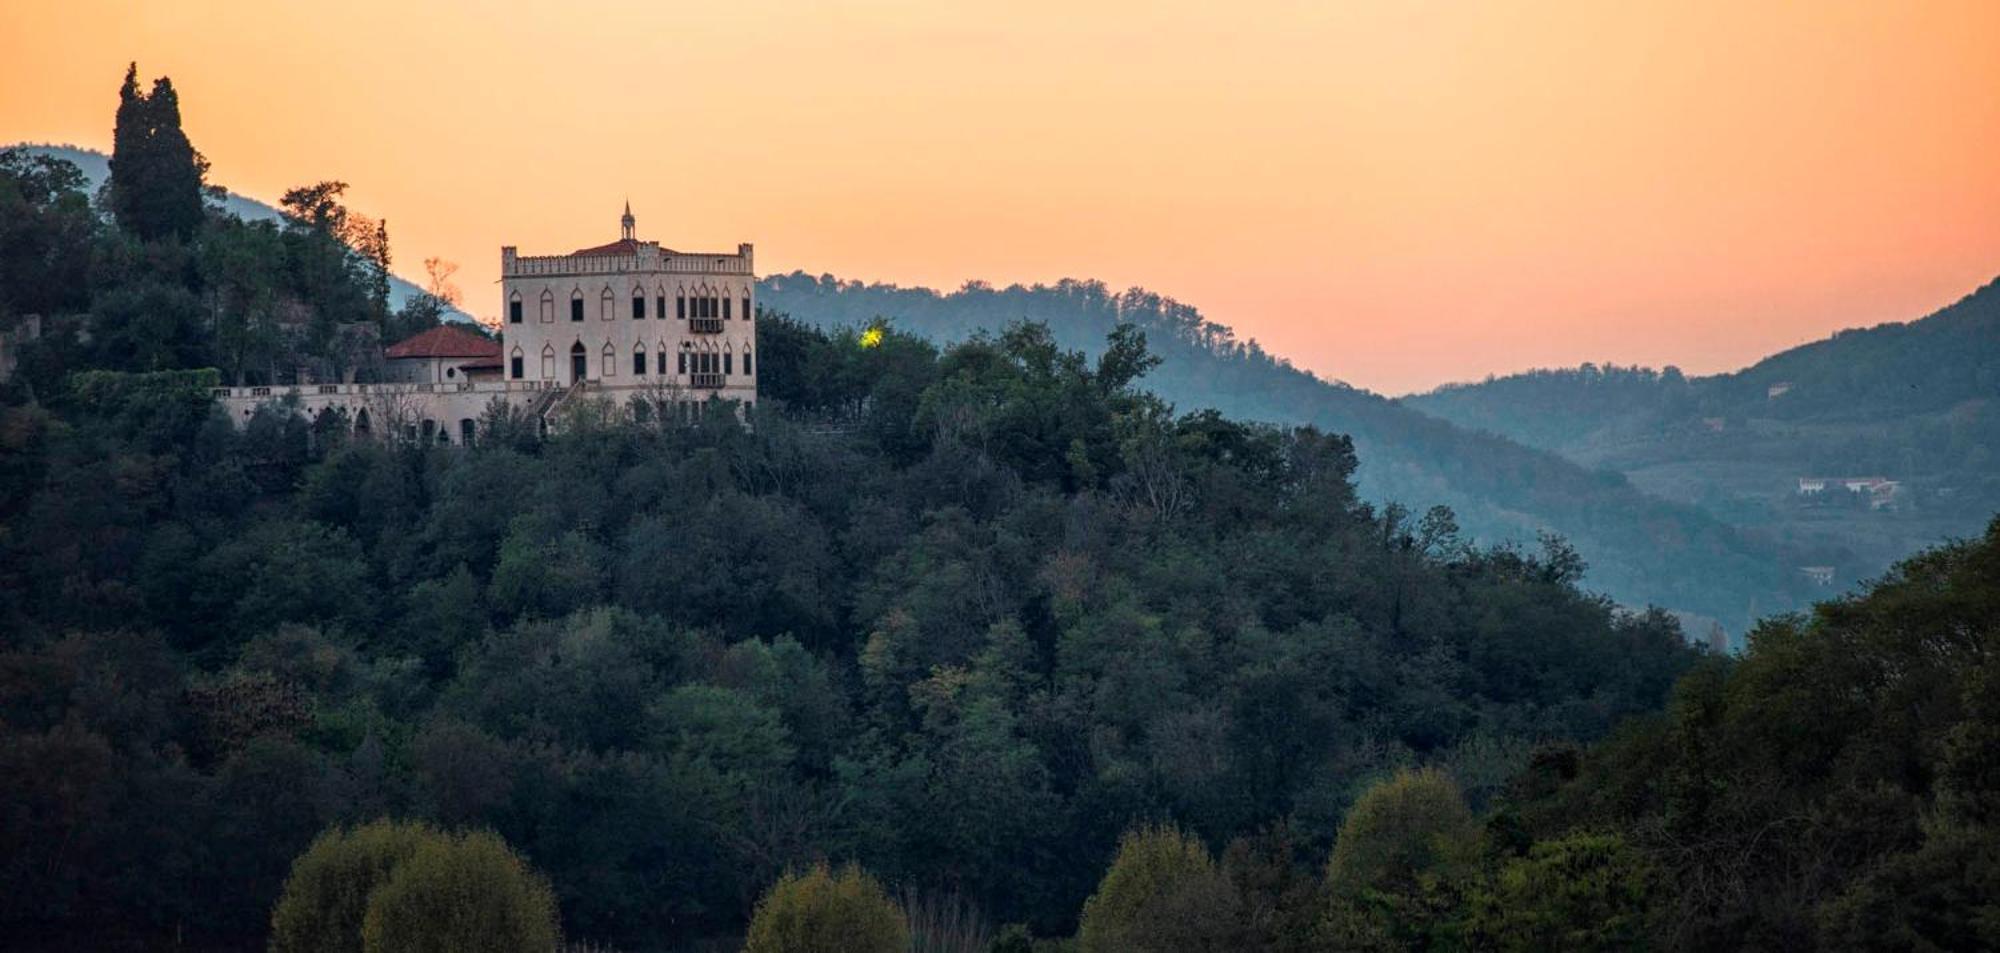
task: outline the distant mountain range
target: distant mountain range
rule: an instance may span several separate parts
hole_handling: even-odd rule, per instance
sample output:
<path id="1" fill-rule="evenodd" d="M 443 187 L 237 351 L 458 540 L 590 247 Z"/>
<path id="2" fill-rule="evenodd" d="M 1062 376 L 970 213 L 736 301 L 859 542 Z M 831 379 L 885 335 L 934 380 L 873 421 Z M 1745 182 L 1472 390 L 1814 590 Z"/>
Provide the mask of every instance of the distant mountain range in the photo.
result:
<path id="1" fill-rule="evenodd" d="M 1594 366 L 1511 375 L 1406 398 L 1402 403 L 1445 420 L 1552 451 L 1582 465 L 1618 472 L 1651 494 L 1697 507 L 1783 545 L 1838 589 L 1876 575 L 1895 561 L 1948 536 L 1976 536 L 2000 507 L 2000 281 L 1920 320 L 1852 330 L 1771 356 L 1739 372 L 1690 379 L 1676 371 Z"/>
<path id="2" fill-rule="evenodd" d="M 18 146 L 1 148 L 23 148 L 32 153 L 46 155 L 65 160 L 77 165 L 89 181 L 87 191 L 94 195 L 109 177 L 109 157 L 102 152 L 65 145 L 19 144 Z M 254 199 L 229 191 L 222 204 L 224 209 L 248 221 L 281 219 L 282 215 L 276 208 Z M 392 308 L 400 308 L 411 297 L 423 292 L 420 285 L 392 274 L 390 280 L 390 302 Z M 453 310 L 446 317 L 471 322 L 471 315 Z"/>
<path id="3" fill-rule="evenodd" d="M 1304 372 L 1182 304 L 1142 290 L 1112 293 L 1099 283 L 1075 281 L 1001 289 L 975 283 L 950 293 L 795 274 L 767 277 L 760 286 L 762 305 L 814 324 L 860 326 L 881 315 L 903 329 L 949 342 L 1025 319 L 1047 322 L 1064 345 L 1096 353 L 1108 331 L 1121 320 L 1138 324 L 1165 362 L 1142 382 L 1184 411 L 1211 407 L 1233 417 L 1289 424 L 1308 424 L 1354 436 L 1361 457 L 1360 488 L 1369 500 L 1398 502 L 1418 513 L 1434 503 L 1452 506 L 1464 531 L 1484 542 L 1512 541 L 1532 545 L 1540 531 L 1565 536 L 1592 565 L 1586 583 L 1628 606 L 1655 604 L 1694 617 L 1691 635 L 1702 636 L 1711 620 L 1739 635 L 1754 616 L 1797 607 L 1828 593 L 1796 570 L 1807 554 L 1772 536 L 1739 528 L 1698 506 L 1650 495 L 1616 471 L 1589 467 L 1559 454 L 1424 413 L 1415 407 Z"/>

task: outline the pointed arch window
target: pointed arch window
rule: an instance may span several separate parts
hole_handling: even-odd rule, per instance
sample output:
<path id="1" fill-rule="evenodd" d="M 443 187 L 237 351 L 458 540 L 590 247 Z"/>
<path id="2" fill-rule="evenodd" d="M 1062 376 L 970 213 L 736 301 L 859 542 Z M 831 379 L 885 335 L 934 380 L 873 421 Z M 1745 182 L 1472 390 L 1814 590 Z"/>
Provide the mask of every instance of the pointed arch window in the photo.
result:
<path id="1" fill-rule="evenodd" d="M 744 376 L 749 377 L 754 376 L 753 365 L 753 356 L 751 351 L 747 347 L 742 357 L 742 371 Z"/>
<path id="2" fill-rule="evenodd" d="M 643 320 L 646 316 L 646 299 L 643 288 L 635 287 L 632 292 L 631 303 L 631 318 L 635 320 Z"/>
<path id="3" fill-rule="evenodd" d="M 635 343 L 632 353 L 632 367 L 634 376 L 643 376 L 647 374 L 648 364 L 648 358 L 645 346 L 641 343 Z"/>
<path id="4" fill-rule="evenodd" d="M 553 323 L 555 312 L 555 300 L 553 294 L 545 288 L 540 298 L 540 312 L 539 319 L 541 323 Z"/>
<path id="5" fill-rule="evenodd" d="M 611 288 L 607 285 L 600 294 L 600 319 L 606 321 L 613 320 L 615 316 L 615 296 Z"/>
<path id="6" fill-rule="evenodd" d="M 665 319 L 667 315 L 667 300 L 664 287 L 659 285 L 655 290 L 656 294 L 654 317 L 657 319 Z"/>
<path id="7" fill-rule="evenodd" d="M 573 289 L 570 305 L 570 321 L 575 322 L 580 322 L 584 320 L 584 297 L 579 289 Z"/>
<path id="8" fill-rule="evenodd" d="M 617 356 L 613 345 L 607 341 L 604 345 L 601 352 L 601 365 L 600 376 L 605 377 L 612 377 L 617 375 Z"/>
<path id="9" fill-rule="evenodd" d="M 541 376 L 543 380 L 553 379 L 557 377 L 556 353 L 552 344 L 545 344 L 542 354 L 542 371 Z"/>
<path id="10" fill-rule="evenodd" d="M 511 353 L 509 365 L 509 379 L 519 380 L 524 377 L 524 355 L 521 347 L 515 346 Z"/>
<path id="11" fill-rule="evenodd" d="M 508 323 L 513 324 L 523 324 L 524 317 L 523 313 L 524 307 L 520 293 L 516 291 L 510 294 L 508 305 Z"/>

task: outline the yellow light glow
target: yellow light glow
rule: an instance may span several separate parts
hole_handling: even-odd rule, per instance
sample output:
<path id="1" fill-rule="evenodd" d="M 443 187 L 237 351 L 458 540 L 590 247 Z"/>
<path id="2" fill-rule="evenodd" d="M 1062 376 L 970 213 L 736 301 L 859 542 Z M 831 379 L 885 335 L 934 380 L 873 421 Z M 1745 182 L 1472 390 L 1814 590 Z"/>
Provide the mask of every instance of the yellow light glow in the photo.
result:
<path id="1" fill-rule="evenodd" d="M 859 341 L 861 348 L 874 348 L 881 344 L 884 338 L 884 331 L 880 326 L 869 328 L 861 334 Z"/>

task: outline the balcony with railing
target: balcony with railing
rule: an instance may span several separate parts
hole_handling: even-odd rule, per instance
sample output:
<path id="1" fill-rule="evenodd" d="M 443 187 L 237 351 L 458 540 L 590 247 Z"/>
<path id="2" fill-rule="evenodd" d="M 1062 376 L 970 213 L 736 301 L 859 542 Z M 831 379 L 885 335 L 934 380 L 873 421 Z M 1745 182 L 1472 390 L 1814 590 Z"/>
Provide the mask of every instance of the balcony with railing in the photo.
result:
<path id="1" fill-rule="evenodd" d="M 694 389 L 720 389 L 726 386 L 726 375 L 721 373 L 701 372 L 695 372 L 690 375 L 691 381 L 690 386 Z"/>
<path id="2" fill-rule="evenodd" d="M 701 334 L 720 334 L 723 330 L 723 319 L 711 317 L 697 317 L 688 319 L 690 333 Z"/>

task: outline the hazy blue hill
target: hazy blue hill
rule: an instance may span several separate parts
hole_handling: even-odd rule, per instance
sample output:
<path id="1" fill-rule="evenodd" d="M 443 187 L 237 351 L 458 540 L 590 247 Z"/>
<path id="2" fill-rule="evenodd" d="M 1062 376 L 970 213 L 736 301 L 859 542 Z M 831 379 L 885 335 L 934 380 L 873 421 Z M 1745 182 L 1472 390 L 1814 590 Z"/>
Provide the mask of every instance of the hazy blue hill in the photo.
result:
<path id="1" fill-rule="evenodd" d="M 1588 584 L 1629 605 L 1656 604 L 1721 620 L 1737 632 L 1753 612 L 1771 612 L 1798 604 L 1807 591 L 1791 579 L 1793 558 L 1768 541 L 1738 531 L 1708 513 L 1647 495 L 1617 473 L 1594 470 L 1509 439 L 1461 427 L 1372 393 L 1308 374 L 1201 316 L 1196 309 L 1141 289 L 1114 295 L 1101 283 L 1077 281 L 999 289 L 976 282 L 952 293 L 793 274 L 769 277 L 759 286 L 764 305 L 817 325 L 861 326 L 880 314 L 903 328 L 943 341 L 957 340 L 1025 318 L 1048 323 L 1065 346 L 1094 351 L 1119 320 L 1139 324 L 1165 362 L 1145 382 L 1184 411 L 1209 407 L 1234 417 L 1285 423 L 1308 423 L 1354 436 L 1361 454 L 1360 488 L 1369 499 L 1399 502 L 1417 511 L 1439 502 L 1453 507 L 1466 531 L 1486 541 L 1514 540 L 1532 545 L 1537 531 L 1550 530 L 1567 537 L 1591 563 Z"/>
<path id="2" fill-rule="evenodd" d="M 109 176 L 108 156 L 98 151 L 65 145 L 20 144 L 30 152 L 56 157 L 76 164 L 90 181 L 87 190 L 94 195 Z M 223 202 L 223 209 L 248 221 L 281 219 L 281 213 L 275 208 L 257 200 L 229 191 Z M 421 286 L 392 274 L 390 281 L 391 306 L 399 309 L 411 296 L 421 292 Z M 470 316 L 453 310 L 446 316 L 471 321 Z"/>
<path id="3" fill-rule="evenodd" d="M 1537 371 L 1449 387 L 1404 399 L 1404 404 L 1443 419 L 1560 453 L 1580 464 L 1617 470 L 1650 492 L 1702 507 L 1738 526 L 1757 528 L 1787 541 L 1811 564 L 1837 566 L 1842 585 L 1880 574 L 1894 561 L 1949 536 L 1974 536 L 2000 505 L 2000 283 L 1990 283 L 1956 303 L 1920 320 L 1850 330 L 1766 358 L 1738 372 L 1697 378 L 1639 368 L 1595 367 Z M 1877 511 L 1855 498 L 1802 498 L 1796 491 L 1799 476 L 1885 476 L 1903 484 L 1892 507 Z"/>

